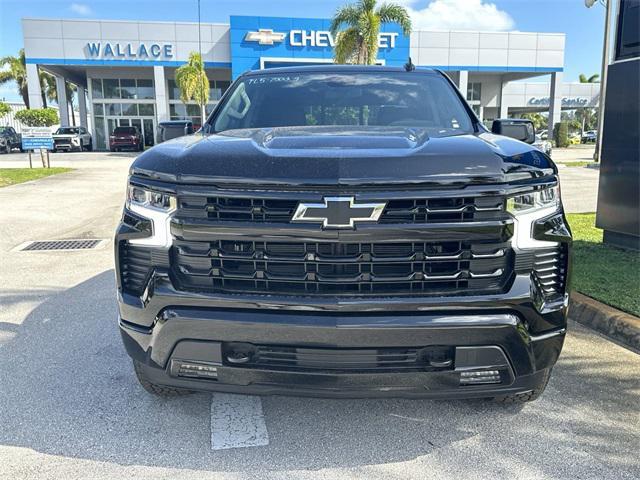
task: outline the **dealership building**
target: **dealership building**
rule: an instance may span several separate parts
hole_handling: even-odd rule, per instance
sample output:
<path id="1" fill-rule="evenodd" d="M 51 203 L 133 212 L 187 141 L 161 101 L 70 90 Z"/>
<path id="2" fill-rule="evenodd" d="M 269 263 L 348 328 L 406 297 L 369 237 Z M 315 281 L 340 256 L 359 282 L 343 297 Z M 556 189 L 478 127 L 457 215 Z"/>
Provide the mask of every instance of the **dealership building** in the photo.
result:
<path id="1" fill-rule="evenodd" d="M 59 104 L 66 104 L 64 82 L 74 83 L 82 94 L 78 95 L 79 122 L 91 130 L 96 148 L 106 149 L 108 136 L 117 125 L 137 126 L 143 134 L 145 145 L 153 145 L 157 123 L 165 120 L 190 119 L 197 125 L 202 122 L 198 105 L 181 103 L 174 78 L 176 69 L 186 61 L 190 52 L 201 49 L 210 83 L 210 111 L 233 80 L 247 70 L 282 66 L 332 63 L 334 39 L 329 32 L 330 19 L 231 16 L 228 24 L 193 23 L 96 20 L 26 19 L 22 21 L 30 103 L 33 109 L 43 105 L 37 71 L 44 70 L 56 76 Z M 458 86 L 483 121 L 526 112 L 548 112 L 554 123 L 559 122 L 561 110 L 598 106 L 599 84 L 562 83 L 565 35 L 558 33 L 445 31 L 415 31 L 409 36 L 403 35 L 399 27 L 395 24 L 383 26 L 379 39 L 378 63 L 389 66 L 403 66 L 410 56 L 417 68 L 436 68 L 445 71 Z M 69 125 L 68 113 L 61 109 L 61 125 Z"/>

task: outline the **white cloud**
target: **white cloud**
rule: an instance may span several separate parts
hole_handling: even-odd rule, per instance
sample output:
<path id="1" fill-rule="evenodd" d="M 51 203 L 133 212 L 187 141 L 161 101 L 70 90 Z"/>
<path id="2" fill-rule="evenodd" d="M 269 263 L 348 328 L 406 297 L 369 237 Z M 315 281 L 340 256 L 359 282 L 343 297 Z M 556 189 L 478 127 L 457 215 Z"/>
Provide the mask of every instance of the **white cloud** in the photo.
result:
<path id="1" fill-rule="evenodd" d="M 425 4 L 425 0 L 394 0 L 406 6 L 411 16 L 414 30 L 459 30 L 504 31 L 513 30 L 515 26 L 513 18 L 506 12 L 497 8 L 496 4 L 480 0 L 434 0 Z"/>
<path id="2" fill-rule="evenodd" d="M 79 15 L 84 16 L 88 16 L 92 14 L 92 10 L 88 5 L 79 3 L 72 3 L 69 8 L 73 12 Z"/>

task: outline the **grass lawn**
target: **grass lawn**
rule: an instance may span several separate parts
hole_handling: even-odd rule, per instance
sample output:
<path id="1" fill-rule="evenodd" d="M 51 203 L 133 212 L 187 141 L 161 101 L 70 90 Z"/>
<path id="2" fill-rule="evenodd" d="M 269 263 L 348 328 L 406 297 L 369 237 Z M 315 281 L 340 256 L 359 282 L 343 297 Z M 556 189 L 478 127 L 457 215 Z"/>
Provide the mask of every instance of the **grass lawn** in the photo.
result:
<path id="1" fill-rule="evenodd" d="M 603 231 L 595 227 L 595 213 L 585 214 L 566 214 L 574 237 L 573 250 L 573 281 L 572 288 L 583 294 L 609 305 L 640 317 L 640 253 L 607 246 L 602 243 Z"/>
<path id="2" fill-rule="evenodd" d="M 11 185 L 37 179 L 56 174 L 68 172 L 74 169 L 69 168 L 59 167 L 53 167 L 48 169 L 42 168 L 0 168 L 0 187 Z"/>

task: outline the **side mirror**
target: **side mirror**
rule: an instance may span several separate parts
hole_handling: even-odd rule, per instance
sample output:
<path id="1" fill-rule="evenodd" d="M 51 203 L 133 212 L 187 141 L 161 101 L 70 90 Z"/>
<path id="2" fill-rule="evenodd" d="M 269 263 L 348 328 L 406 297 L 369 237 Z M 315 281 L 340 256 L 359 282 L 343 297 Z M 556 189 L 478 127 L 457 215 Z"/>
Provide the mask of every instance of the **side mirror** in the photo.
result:
<path id="1" fill-rule="evenodd" d="M 493 121 L 492 128 L 492 133 L 509 137 L 532 145 L 535 141 L 535 129 L 532 121 L 519 119 L 498 119 Z"/>

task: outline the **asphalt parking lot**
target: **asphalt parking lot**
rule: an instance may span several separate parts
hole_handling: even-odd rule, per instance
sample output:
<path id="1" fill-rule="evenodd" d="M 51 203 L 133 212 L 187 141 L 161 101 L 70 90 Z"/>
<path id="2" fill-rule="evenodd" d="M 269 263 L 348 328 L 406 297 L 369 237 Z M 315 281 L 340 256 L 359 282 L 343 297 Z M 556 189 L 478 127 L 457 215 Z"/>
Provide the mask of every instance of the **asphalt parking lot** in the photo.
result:
<path id="1" fill-rule="evenodd" d="M 478 401 L 333 400 L 284 397 L 252 397 L 200 394 L 165 401 L 149 395 L 138 385 L 118 334 L 111 238 L 122 205 L 130 154 L 52 155 L 52 165 L 77 167 L 73 172 L 0 189 L 0 479 L 188 478 L 243 479 L 250 478 L 299 479 L 554 478 L 609 479 L 640 478 L 640 463 L 637 452 L 640 441 L 640 357 L 572 322 L 565 348 L 544 397 L 519 409 Z M 29 240 L 99 238 L 107 240 L 97 250 L 66 252 L 18 252 L 15 247 Z M 565 202 L 584 208 L 580 193 L 597 185 L 597 170 L 561 168 Z M 23 154 L 0 156 L 0 168 L 25 162 Z"/>

